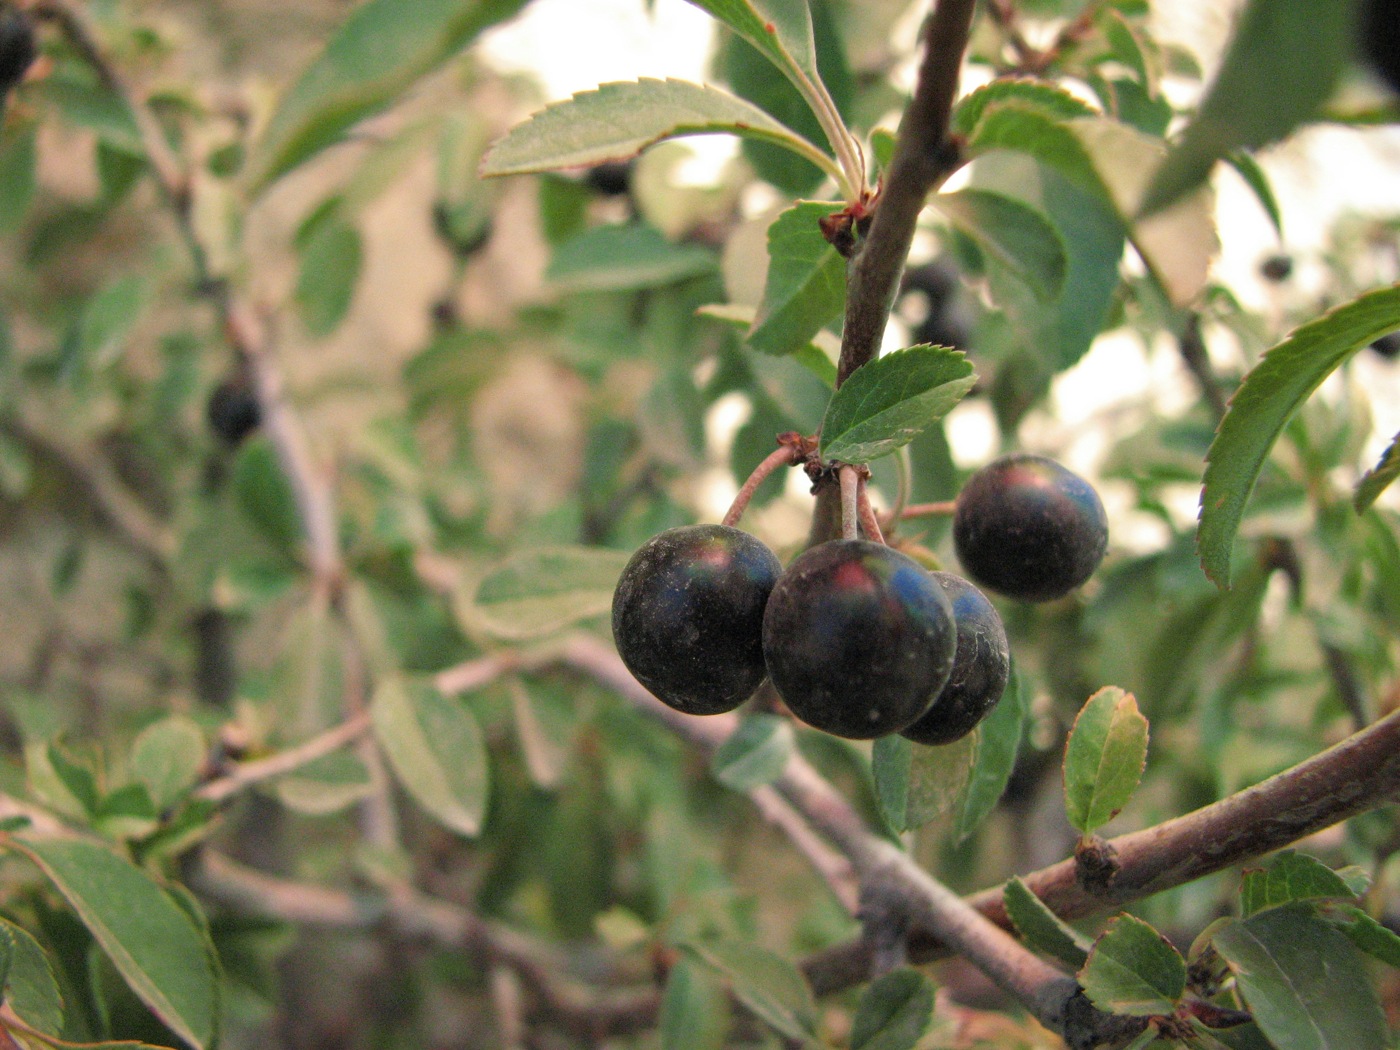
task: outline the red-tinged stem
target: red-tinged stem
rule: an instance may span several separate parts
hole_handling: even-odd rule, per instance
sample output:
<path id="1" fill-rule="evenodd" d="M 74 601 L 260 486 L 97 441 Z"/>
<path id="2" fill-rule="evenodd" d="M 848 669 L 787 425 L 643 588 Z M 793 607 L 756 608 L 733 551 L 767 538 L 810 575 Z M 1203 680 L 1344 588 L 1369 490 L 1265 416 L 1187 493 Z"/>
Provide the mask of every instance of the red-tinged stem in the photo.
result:
<path id="1" fill-rule="evenodd" d="M 797 445 L 785 444 L 768 455 L 754 470 L 739 491 L 720 523 L 726 526 L 735 526 L 741 518 L 757 489 L 777 470 L 782 467 L 795 465 L 802 461 L 803 455 Z"/>

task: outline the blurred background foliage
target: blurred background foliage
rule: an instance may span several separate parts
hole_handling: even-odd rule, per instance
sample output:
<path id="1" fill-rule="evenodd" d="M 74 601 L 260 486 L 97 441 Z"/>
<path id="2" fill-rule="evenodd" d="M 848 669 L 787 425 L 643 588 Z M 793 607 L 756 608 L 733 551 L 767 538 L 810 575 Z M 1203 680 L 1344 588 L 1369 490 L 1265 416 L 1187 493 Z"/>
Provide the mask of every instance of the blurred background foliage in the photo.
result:
<path id="1" fill-rule="evenodd" d="M 738 329 L 696 311 L 714 303 L 757 305 L 766 263 L 763 234 L 780 204 L 823 191 L 815 167 L 749 143 L 698 178 L 689 146 L 667 143 L 624 165 L 483 184 L 475 175 L 485 145 L 544 101 L 538 84 L 467 49 L 393 79 L 336 144 L 275 164 L 266 130 L 285 92 L 354 8 L 341 0 L 91 0 L 85 7 L 114 63 L 144 98 L 191 179 L 191 213 L 209 273 L 194 272 L 128 110 L 61 34 L 44 25 L 41 61 L 9 100 L 0 139 L 0 746 L 0 788 L 98 830 L 153 870 L 177 877 L 182 853 L 200 840 L 256 870 L 307 885 L 412 886 L 552 942 L 579 979 L 642 985 L 675 961 L 673 944 L 712 934 L 754 940 L 793 958 L 858 929 L 787 844 L 678 741 L 597 684 L 558 668 L 506 675 L 466 694 L 464 740 L 481 755 L 480 834 L 459 835 L 392 786 L 372 749 L 346 749 L 239 793 L 216 810 L 188 793 L 193 784 L 331 729 L 395 675 L 421 680 L 484 654 L 520 650 L 474 601 L 477 583 L 511 554 L 553 544 L 628 552 L 664 527 L 716 517 L 779 432 L 816 430 L 829 390 L 796 359 L 752 353 Z M 913 834 L 911 849 L 953 885 L 969 891 L 1064 857 L 1074 842 L 1060 798 L 1059 756 L 1074 712 L 1103 683 L 1132 690 L 1154 730 L 1144 789 L 1108 830 L 1140 828 L 1258 782 L 1400 705 L 1400 522 L 1393 493 L 1357 516 L 1349 490 L 1391 437 L 1400 382 L 1393 340 L 1359 356 L 1293 419 L 1250 504 L 1230 592 L 1205 580 L 1194 547 L 1195 497 L 1222 400 L 1264 349 L 1323 308 L 1400 277 L 1400 205 L 1252 248 L 1260 272 L 1230 286 L 1202 267 L 1192 309 L 1166 302 L 1088 195 L 1042 169 L 1035 202 L 1057 224 L 1069 254 L 1065 296 L 1048 310 L 1021 292 L 975 239 L 926 211 L 890 338 L 966 348 L 981 377 L 972 399 L 912 446 L 911 502 L 952 499 L 965 475 L 1000 450 L 1027 447 L 1061 457 L 1098 480 L 1114 521 L 1109 561 L 1082 594 L 1038 608 L 1002 604 L 1028 717 L 1008 794 L 974 838 L 956 844 L 938 821 Z M 223 964 L 226 1047 L 474 1047 L 603 1045 L 585 1029 L 543 1022 L 517 1045 L 500 1025 L 500 976 L 479 957 L 379 932 L 304 929 L 209 900 L 211 933 Z M 1145 1 L 1020 0 L 1021 27 L 1041 47 L 1082 14 L 1081 30 L 1034 70 L 1153 137 L 1192 104 L 1217 55 L 1176 44 Z M 345 576 L 333 598 L 309 569 L 296 499 L 252 402 L 251 378 L 206 301 L 210 278 L 235 289 L 267 328 L 288 398 L 334 491 Z M 920 4 L 812 0 L 819 64 L 842 114 L 861 132 L 895 126 Z M 0 863 L 4 913 L 42 937 L 67 994 L 66 1038 L 171 1038 L 118 981 L 82 927 L 15 858 Z M 1331 863 L 1367 866 L 1381 916 L 1396 922 L 1393 814 L 1380 810 L 1308 844 Z M 749 45 L 721 33 L 707 75 L 804 130 L 805 111 Z M 1232 899 L 1234 876 L 1218 876 L 1148 900 L 1137 909 L 1184 948 Z M 1396 139 L 1365 125 L 1394 101 L 1357 66 L 1330 117 L 1396 177 Z M 746 522 L 786 558 L 802 545 L 811 501 L 796 480 L 766 484 Z M 862 748 L 798 729 L 806 753 L 879 823 Z M 164 800 L 139 771 L 152 729 L 193 740 L 199 759 Z M 1007 28 L 983 14 L 972 39 L 970 84 L 1017 65 Z M 984 1045 L 942 1028 L 931 1045 L 1053 1046 L 1052 1037 L 986 1014 Z M 973 972 L 949 963 L 937 976 L 960 1004 L 988 1010 L 999 1001 Z M 1031 160 L 979 164 L 972 185 L 1012 187 Z M 951 564 L 945 526 L 934 520 L 901 533 Z M 834 998 L 825 1021 L 837 1044 L 854 1000 Z M 878 499 L 895 498 L 889 460 L 876 465 Z M 655 1032 L 609 1037 L 608 1046 L 655 1046 Z M 120 789 L 137 781 L 150 790 L 128 809 Z"/>

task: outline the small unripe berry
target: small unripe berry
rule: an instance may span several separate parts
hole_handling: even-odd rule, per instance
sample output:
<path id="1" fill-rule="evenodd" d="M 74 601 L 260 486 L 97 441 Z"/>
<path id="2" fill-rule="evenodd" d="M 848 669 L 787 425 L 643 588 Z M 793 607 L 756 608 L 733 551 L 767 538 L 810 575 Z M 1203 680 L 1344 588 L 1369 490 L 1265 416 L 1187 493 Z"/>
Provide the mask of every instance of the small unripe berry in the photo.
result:
<path id="1" fill-rule="evenodd" d="M 763 649 L 770 680 L 793 714 L 805 723 L 832 734 L 850 739 L 869 739 L 900 731 L 922 715 L 946 682 L 952 667 L 956 638 L 950 602 L 925 569 L 910 558 L 883 545 L 863 540 L 834 540 L 810 549 L 793 561 L 772 590 L 763 622 Z"/>
<path id="2" fill-rule="evenodd" d="M 1097 493 L 1087 481 L 1046 457 L 1020 452 L 1000 458 L 974 474 L 957 498 L 953 529 L 955 548 L 963 569 L 977 583 L 1003 595 L 1025 601 L 1040 602 L 1061 598 L 1086 581 L 1099 565 L 1106 550 L 1108 530 L 1106 514 Z"/>
<path id="3" fill-rule="evenodd" d="M 956 651 L 952 670 L 947 683 L 926 713 L 900 734 L 924 745 L 951 744 L 968 733 L 989 714 L 1002 697 L 1009 678 L 1010 662 L 1008 642 L 999 614 L 982 592 L 966 580 L 951 573 L 935 572 L 931 575 L 950 600 L 956 626 Z"/>
<path id="4" fill-rule="evenodd" d="M 718 714 L 735 708 L 755 691 L 765 676 L 762 646 L 762 622 L 766 601 L 781 571 L 781 564 L 768 547 L 750 534 L 728 526 L 709 524 L 671 528 L 646 541 L 629 560 L 615 589 L 612 607 L 612 628 L 618 652 L 630 672 L 660 700 L 687 714 Z"/>

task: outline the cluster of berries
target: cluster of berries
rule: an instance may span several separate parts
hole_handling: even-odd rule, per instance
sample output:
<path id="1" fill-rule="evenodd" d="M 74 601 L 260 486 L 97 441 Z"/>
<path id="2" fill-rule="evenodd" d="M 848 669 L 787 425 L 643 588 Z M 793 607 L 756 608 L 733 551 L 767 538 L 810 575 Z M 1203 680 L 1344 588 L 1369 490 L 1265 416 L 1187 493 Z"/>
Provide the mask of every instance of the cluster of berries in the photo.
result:
<path id="1" fill-rule="evenodd" d="M 867 740 L 896 732 L 923 744 L 948 744 L 970 732 L 999 701 L 1009 676 L 1009 649 L 998 612 L 976 586 L 955 574 L 931 571 L 885 544 L 859 539 L 834 540 L 809 548 L 784 570 L 772 550 L 748 533 L 722 524 L 672 528 L 650 539 L 630 558 L 614 594 L 611 624 L 619 653 L 632 674 L 664 703 L 692 715 L 732 711 L 768 679 L 793 714 L 807 724 L 837 736 Z M 974 475 L 955 502 L 954 543 L 963 570 L 984 587 L 1023 601 L 1046 601 L 1061 597 L 1083 583 L 1099 565 L 1107 544 L 1107 520 L 1097 493 L 1086 481 L 1044 456 L 1017 454 L 1000 458 Z"/>

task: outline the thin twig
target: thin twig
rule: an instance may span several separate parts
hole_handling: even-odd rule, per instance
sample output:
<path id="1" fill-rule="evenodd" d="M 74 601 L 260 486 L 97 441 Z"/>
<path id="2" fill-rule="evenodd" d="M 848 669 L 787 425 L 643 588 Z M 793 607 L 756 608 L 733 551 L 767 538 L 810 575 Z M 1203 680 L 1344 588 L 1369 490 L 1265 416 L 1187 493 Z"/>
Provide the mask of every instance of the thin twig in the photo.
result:
<path id="1" fill-rule="evenodd" d="M 862 475 L 858 478 L 857 489 L 857 510 L 861 526 L 867 539 L 884 545 L 885 539 L 879 522 L 870 502 L 867 479 Z"/>
<path id="2" fill-rule="evenodd" d="M 957 505 L 955 500 L 910 505 L 905 507 L 899 518 L 904 520 L 929 516 L 953 516 L 956 512 Z"/>
<path id="3" fill-rule="evenodd" d="M 294 747 L 262 759 L 237 764 L 230 772 L 203 785 L 194 792 L 196 797 L 214 802 L 221 802 L 249 786 L 293 772 L 346 746 L 366 733 L 371 724 L 369 712 L 361 711 L 340 724 Z"/>
<path id="4" fill-rule="evenodd" d="M 433 678 L 433 684 L 441 692 L 448 695 L 468 693 L 487 685 L 521 665 L 521 660 L 515 653 L 503 652 L 470 660 L 439 672 Z"/>
<path id="5" fill-rule="evenodd" d="M 226 338 L 248 372 L 261 409 L 261 428 L 267 435 L 291 487 L 308 546 L 309 564 L 319 586 L 332 594 L 339 589 L 343 571 L 334 504 L 328 476 L 316 466 L 300 424 L 284 398 L 282 379 L 268 353 L 264 326 L 212 268 L 210 254 L 195 225 L 190 178 L 175 157 L 153 112 L 117 71 L 101 47 L 86 12 L 71 0 L 36 0 L 33 12 L 54 21 L 107 87 L 122 99 L 134 118 L 145 155 L 192 261 L 196 292 L 213 305 Z"/>
<path id="6" fill-rule="evenodd" d="M 842 539 L 853 540 L 858 537 L 858 498 L 859 476 L 857 469 L 850 465 L 842 465 L 838 471 L 841 499 L 841 525 Z"/>
<path id="7" fill-rule="evenodd" d="M 753 471 L 737 494 L 721 522 L 724 526 L 735 526 L 741 518 L 756 491 L 769 476 L 782 467 L 794 465 L 801 461 L 802 453 L 796 445 L 784 444 L 766 457 Z"/>

